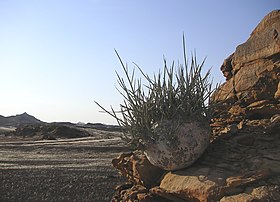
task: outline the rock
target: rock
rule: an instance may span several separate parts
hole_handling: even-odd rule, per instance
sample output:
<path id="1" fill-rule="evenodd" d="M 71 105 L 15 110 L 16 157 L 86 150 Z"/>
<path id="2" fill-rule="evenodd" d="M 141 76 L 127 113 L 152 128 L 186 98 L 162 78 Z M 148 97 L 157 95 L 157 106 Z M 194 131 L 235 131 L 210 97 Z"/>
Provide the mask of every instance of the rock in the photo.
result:
<path id="1" fill-rule="evenodd" d="M 280 33 L 280 11 L 276 10 L 269 13 L 259 24 L 254 30 L 251 34 L 249 39 L 245 43 L 238 46 L 234 54 L 232 63 L 235 67 L 232 69 L 236 72 L 241 65 L 251 61 L 258 60 L 264 58 L 268 58 L 275 54 L 279 54 L 280 50 L 279 31 Z"/>
<path id="2" fill-rule="evenodd" d="M 253 99 L 255 101 L 260 98 L 273 99 L 278 88 L 280 67 L 279 57 L 280 59 L 280 35 L 276 34 L 280 32 L 280 11 L 276 10 L 267 15 L 260 23 L 252 33 L 249 39 L 245 43 L 238 46 L 233 54 L 223 62 L 221 69 L 226 77 L 227 81 L 224 85 L 221 86 L 220 91 L 216 93 L 215 99 L 224 101 L 236 96 L 238 99 L 242 98 L 249 102 Z"/>
<path id="3" fill-rule="evenodd" d="M 158 195 L 156 195 L 152 193 L 146 188 L 143 186 L 139 185 L 125 184 L 127 185 L 120 186 L 116 188 L 116 192 L 111 201 L 112 202 L 117 202 L 124 201 L 131 202 L 171 202 L 171 200 L 164 198 Z"/>
<path id="4" fill-rule="evenodd" d="M 276 99 L 280 99 L 280 83 L 279 81 L 277 91 L 275 93 L 274 98 Z"/>
<path id="5" fill-rule="evenodd" d="M 223 74 L 226 78 L 226 80 L 227 80 L 231 79 L 233 75 L 232 74 L 232 68 L 233 70 L 232 63 L 232 59 L 234 55 L 235 54 L 231 54 L 227 59 L 225 59 L 221 67 L 221 70 Z"/>
<path id="6" fill-rule="evenodd" d="M 176 170 L 184 168 L 189 166 L 197 160 L 203 153 L 209 144 L 210 142 L 210 128 L 200 123 L 195 121 L 183 123 L 182 125 L 178 126 L 178 129 L 174 133 L 171 140 L 169 132 L 170 128 L 175 124 L 169 121 L 166 121 L 158 125 L 155 132 L 160 138 L 145 148 L 144 152 L 148 159 L 152 164 L 161 168 L 165 170 Z"/>
<path id="7" fill-rule="evenodd" d="M 280 149 L 278 145 L 280 144 L 279 131 L 268 134 L 261 133 L 257 134 L 248 134 L 248 139 L 252 138 L 254 140 L 248 143 L 248 140 L 241 144 L 241 138 L 245 135 L 240 133 L 229 137 L 220 137 L 212 142 L 202 157 L 195 164 L 188 168 L 181 170 L 169 172 L 163 177 L 159 187 L 165 192 L 187 201 L 218 201 L 225 196 L 229 196 L 233 197 L 232 201 L 243 201 L 243 198 L 253 198 L 247 192 L 246 187 L 258 188 L 261 184 L 266 190 L 275 183 L 278 187 L 280 181 L 272 183 L 270 182 L 275 179 L 280 179 L 280 159 L 278 156 Z M 274 194 L 273 197 L 280 201 L 280 197 Z M 225 201 L 231 199 L 230 197 L 222 199 Z"/>
<path id="8" fill-rule="evenodd" d="M 132 162 L 136 164 L 144 160 L 138 160 L 146 157 L 142 155 L 135 157 L 140 154 L 131 154 L 121 155 L 122 163 L 118 165 L 118 169 L 131 168 L 130 172 L 127 171 L 126 177 L 139 186 L 132 186 L 122 190 L 121 196 L 123 201 L 127 201 L 124 197 L 135 196 L 139 202 L 139 198 L 150 197 L 151 200 L 155 200 L 154 197 L 161 197 L 161 200 L 178 201 L 218 201 L 221 199 L 226 202 L 232 200 L 238 201 L 255 200 L 256 196 L 251 194 L 252 190 L 259 190 L 259 186 L 264 190 L 269 190 L 262 195 L 267 197 L 271 195 L 270 199 L 280 200 L 276 191 L 270 191 L 272 186 L 280 186 L 280 159 L 278 155 L 280 152 L 280 134 L 276 128 L 280 126 L 280 114 L 271 120 L 259 121 L 251 121 L 242 129 L 245 131 L 237 133 L 233 136 L 221 136 L 213 141 L 202 157 L 194 164 L 188 168 L 175 171 L 170 171 L 161 178 L 150 175 L 154 168 L 142 163 L 143 167 L 147 167 L 145 172 L 140 175 L 136 172 L 132 173 Z M 149 187 L 145 186 L 145 193 L 143 193 L 143 181 L 149 179 L 159 179 L 161 183 L 149 183 Z M 252 189 L 248 191 L 248 186 Z M 270 123 L 272 128 L 268 127 Z M 262 125 L 266 125 L 265 129 Z M 269 132 L 266 128 L 270 128 Z M 147 171 L 151 168 L 151 172 Z"/>
<path id="9" fill-rule="evenodd" d="M 259 24 L 251 34 L 247 41 L 237 47 L 235 52 L 228 57 L 223 63 L 221 67 L 221 70 L 226 78 L 226 82 L 220 86 L 218 90 L 214 94 L 212 98 L 213 103 L 218 103 L 214 114 L 213 125 L 216 121 L 220 123 L 220 118 L 222 118 L 224 127 L 227 127 L 227 123 L 239 123 L 247 119 L 251 120 L 256 119 L 264 119 L 280 113 L 280 83 L 280 34 L 280 10 L 275 10 L 268 14 Z M 219 131 L 225 130 L 220 125 L 218 130 L 214 133 L 219 135 Z"/>
<path id="10" fill-rule="evenodd" d="M 134 184 L 143 186 L 148 187 L 148 188 L 158 184 L 159 183 L 159 179 L 164 172 L 163 170 L 151 164 L 148 160 L 145 155 L 139 152 L 136 152 L 132 153 L 124 153 L 122 154 L 118 157 L 112 160 L 112 163 L 114 167 L 118 169 L 120 173 L 128 179 L 128 181 Z"/>
<path id="11" fill-rule="evenodd" d="M 216 200 L 220 193 L 220 186 L 224 184 L 225 174 L 219 170 L 211 170 L 206 167 L 198 167 L 194 166 L 189 169 L 185 169 L 180 171 L 170 172 L 166 174 L 160 184 L 160 188 L 166 192 L 188 201 L 199 201 Z"/>
<path id="12" fill-rule="evenodd" d="M 246 117 L 248 117 L 250 119 L 259 119 L 269 117 L 271 117 L 276 114 L 280 114 L 280 103 L 273 103 L 268 100 L 262 100 L 260 101 L 254 102 L 247 106 L 246 109 Z"/>
<path id="13" fill-rule="evenodd" d="M 242 201 L 246 202 L 261 201 L 278 201 L 280 197 L 280 189 L 278 185 L 274 185 L 270 186 L 262 186 L 255 188 L 254 188 L 248 193 L 243 193 L 231 196 L 226 196 L 221 199 L 220 202 L 231 202 Z"/>
<path id="14" fill-rule="evenodd" d="M 279 98 L 280 64 L 280 16 L 280 10 L 276 10 L 267 15 L 259 24 L 245 43 L 238 46 L 235 52 L 225 60 L 221 68 L 226 78 L 226 82 L 216 91 L 212 98 L 212 102 L 216 104 L 211 122 L 212 132 L 211 142 L 201 157 L 189 167 L 179 170 L 166 172 L 160 179 L 160 183 L 151 186 L 147 191 L 152 196 L 159 196 L 170 201 L 186 201 L 197 202 L 220 201 L 224 202 L 243 201 L 280 201 L 280 122 L 280 102 Z"/>

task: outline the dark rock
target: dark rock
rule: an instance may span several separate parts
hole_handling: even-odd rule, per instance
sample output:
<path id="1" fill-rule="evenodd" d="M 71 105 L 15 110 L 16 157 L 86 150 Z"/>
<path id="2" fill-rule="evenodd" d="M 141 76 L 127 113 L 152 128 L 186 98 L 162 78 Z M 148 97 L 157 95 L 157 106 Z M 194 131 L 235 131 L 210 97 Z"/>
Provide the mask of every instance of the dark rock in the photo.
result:
<path id="1" fill-rule="evenodd" d="M 10 135 L 13 135 L 27 137 L 33 137 L 37 136 L 39 139 L 54 140 L 58 138 L 77 138 L 90 136 L 90 135 L 87 131 L 78 129 L 74 127 L 56 124 L 38 124 L 34 125 L 23 125 L 18 127 L 15 131 L 10 133 Z"/>
<path id="2" fill-rule="evenodd" d="M 14 126 L 16 127 L 20 125 L 27 124 L 39 124 L 43 123 L 43 122 L 33 116 L 30 115 L 26 113 L 23 113 L 23 114 L 12 116 L 5 117 L 0 115 L 0 126 Z"/>

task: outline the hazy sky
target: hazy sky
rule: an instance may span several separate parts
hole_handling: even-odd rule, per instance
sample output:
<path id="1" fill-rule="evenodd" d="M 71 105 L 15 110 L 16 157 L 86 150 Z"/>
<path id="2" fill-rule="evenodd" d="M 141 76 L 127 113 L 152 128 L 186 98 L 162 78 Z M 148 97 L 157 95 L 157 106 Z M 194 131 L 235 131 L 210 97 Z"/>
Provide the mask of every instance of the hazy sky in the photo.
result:
<path id="1" fill-rule="evenodd" d="M 94 99 L 106 107 L 112 106 L 117 109 L 122 100 L 116 89 L 116 76 L 115 71 L 123 73 L 113 48 L 117 49 L 123 60 L 128 63 L 129 67 L 133 69 L 133 62 L 137 63 L 143 70 L 149 74 L 156 72 L 163 66 L 163 55 L 167 58 L 169 65 L 173 60 L 182 62 L 182 35 L 184 31 L 186 37 L 188 54 L 195 50 L 199 59 L 207 57 L 205 69 L 212 67 L 212 75 L 216 81 L 225 81 L 219 69 L 224 59 L 232 53 L 238 45 L 246 41 L 252 31 L 264 16 L 271 11 L 280 8 L 280 0 L 237 0 L 233 1 L 221 0 L 206 1 L 196 0 L 73 0 L 0 0 L 0 114 L 6 116 L 18 114 L 26 112 L 44 121 L 59 121 L 116 123 L 109 115 L 101 113 L 99 108 L 95 105 Z"/>

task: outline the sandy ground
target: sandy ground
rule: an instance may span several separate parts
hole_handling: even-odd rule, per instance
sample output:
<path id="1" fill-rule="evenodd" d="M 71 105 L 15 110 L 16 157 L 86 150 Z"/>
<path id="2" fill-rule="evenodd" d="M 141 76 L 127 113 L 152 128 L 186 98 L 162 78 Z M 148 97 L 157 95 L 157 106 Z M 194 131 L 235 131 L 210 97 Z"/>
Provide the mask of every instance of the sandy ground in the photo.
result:
<path id="1" fill-rule="evenodd" d="M 91 131 L 94 136 L 84 138 L 53 140 L 35 141 L 31 138 L 11 137 L 0 136 L 0 201 L 82 201 L 110 201 L 116 186 L 121 184 L 125 181 L 111 165 L 111 160 L 122 152 L 128 151 L 123 142 L 119 137 L 121 135 L 116 132 L 101 132 L 97 131 Z"/>

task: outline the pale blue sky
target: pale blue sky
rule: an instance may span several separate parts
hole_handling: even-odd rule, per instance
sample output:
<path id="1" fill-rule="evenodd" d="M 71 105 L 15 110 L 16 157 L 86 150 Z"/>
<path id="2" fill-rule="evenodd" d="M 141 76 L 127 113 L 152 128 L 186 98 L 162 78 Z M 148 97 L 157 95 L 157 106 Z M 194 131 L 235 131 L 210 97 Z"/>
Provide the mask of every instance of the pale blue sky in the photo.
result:
<path id="1" fill-rule="evenodd" d="M 234 1 L 220 0 L 207 1 L 196 0 L 65 0 L 0 0 L 0 114 L 6 116 L 27 112 L 44 121 L 59 121 L 116 123 L 108 114 L 99 113 L 99 108 L 95 105 L 94 99 L 108 108 L 111 104 L 116 110 L 123 98 L 116 91 L 116 71 L 121 73 L 122 69 L 114 52 L 114 48 L 117 49 L 122 58 L 132 68 L 135 61 L 147 74 L 152 74 L 162 68 L 164 54 L 169 62 L 182 60 L 182 34 L 185 33 L 188 52 L 196 50 L 198 58 L 202 59 L 207 56 L 205 69 L 212 67 L 212 75 L 216 81 L 225 81 L 219 69 L 224 59 L 232 53 L 239 44 L 245 42 L 254 28 L 266 14 L 273 10 L 280 8 L 280 0 L 238 0 Z"/>

